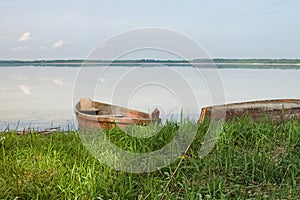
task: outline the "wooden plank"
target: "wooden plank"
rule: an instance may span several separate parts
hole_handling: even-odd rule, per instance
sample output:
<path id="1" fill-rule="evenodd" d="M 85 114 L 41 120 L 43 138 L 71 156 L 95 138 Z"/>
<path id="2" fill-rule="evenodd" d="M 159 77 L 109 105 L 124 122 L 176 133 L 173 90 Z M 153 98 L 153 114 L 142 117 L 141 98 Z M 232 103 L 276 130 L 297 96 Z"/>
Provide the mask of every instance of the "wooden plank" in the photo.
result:
<path id="1" fill-rule="evenodd" d="M 79 107 L 80 111 L 99 111 L 99 109 L 94 107 L 92 100 L 88 98 L 82 98 L 81 100 L 80 98 Z"/>

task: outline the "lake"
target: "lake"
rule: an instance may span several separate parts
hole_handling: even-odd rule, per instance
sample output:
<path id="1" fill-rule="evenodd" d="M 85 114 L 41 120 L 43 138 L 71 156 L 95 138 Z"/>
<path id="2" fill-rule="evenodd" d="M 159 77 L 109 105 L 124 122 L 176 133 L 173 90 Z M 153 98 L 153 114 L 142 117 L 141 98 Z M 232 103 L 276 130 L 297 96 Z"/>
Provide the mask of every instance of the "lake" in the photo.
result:
<path id="1" fill-rule="evenodd" d="M 163 66 L 151 67 L 126 67 L 116 66 L 107 68 L 103 67 L 48 67 L 26 66 L 22 67 L 0 67 L 0 130 L 9 129 L 38 128 L 42 129 L 59 126 L 65 129 L 69 128 L 76 129 L 76 122 L 73 118 L 73 106 L 82 97 L 87 97 L 148 112 L 152 111 L 156 107 L 160 109 L 163 120 L 168 119 L 178 120 L 181 114 L 197 119 L 203 106 L 243 101 L 283 98 L 300 98 L 300 70 L 292 69 L 208 69 L 195 70 L 191 67 L 167 67 Z"/>

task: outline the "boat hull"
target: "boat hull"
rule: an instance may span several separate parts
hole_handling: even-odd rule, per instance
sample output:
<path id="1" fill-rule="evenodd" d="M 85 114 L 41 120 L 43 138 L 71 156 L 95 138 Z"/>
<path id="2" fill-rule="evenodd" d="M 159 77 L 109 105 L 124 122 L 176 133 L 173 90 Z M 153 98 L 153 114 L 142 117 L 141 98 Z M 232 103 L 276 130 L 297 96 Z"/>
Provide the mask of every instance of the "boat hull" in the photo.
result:
<path id="1" fill-rule="evenodd" d="M 228 121 L 245 116 L 252 118 L 255 122 L 264 119 L 268 119 L 274 121 L 281 121 L 287 118 L 291 118 L 298 119 L 300 118 L 300 99 L 277 99 L 273 100 L 268 100 L 254 101 L 238 103 L 226 104 L 222 105 L 212 106 L 202 108 L 200 118 L 200 123 L 207 119 L 217 119 L 215 120 L 225 119 L 225 121 Z"/>
<path id="2" fill-rule="evenodd" d="M 78 129 L 111 129 L 117 126 L 121 128 L 133 125 L 142 125 L 142 126 L 150 124 L 152 122 L 159 121 L 159 110 L 155 109 L 151 114 L 146 113 L 135 110 L 113 105 L 108 104 L 94 101 L 88 100 L 90 105 L 88 106 L 89 108 L 82 109 L 81 102 L 82 104 L 82 100 L 76 104 L 75 108 L 75 112 L 78 123 Z"/>

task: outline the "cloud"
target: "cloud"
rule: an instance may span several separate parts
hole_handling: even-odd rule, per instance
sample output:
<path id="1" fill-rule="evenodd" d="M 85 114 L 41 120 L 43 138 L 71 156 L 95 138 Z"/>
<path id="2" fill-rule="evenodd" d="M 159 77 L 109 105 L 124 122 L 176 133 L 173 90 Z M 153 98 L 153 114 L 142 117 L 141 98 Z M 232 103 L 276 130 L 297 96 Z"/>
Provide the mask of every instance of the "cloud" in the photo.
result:
<path id="1" fill-rule="evenodd" d="M 23 33 L 19 39 L 17 40 L 21 42 L 22 42 L 30 40 L 30 33 L 28 32 L 24 33 Z"/>
<path id="2" fill-rule="evenodd" d="M 19 46 L 15 47 L 12 47 L 11 50 L 14 51 L 23 51 L 28 49 L 28 47 L 26 46 Z"/>
<path id="3" fill-rule="evenodd" d="M 100 45 L 99 48 L 103 48 L 106 47 L 106 44 L 104 43 Z"/>
<path id="4" fill-rule="evenodd" d="M 37 48 L 41 49 L 47 49 L 47 47 L 42 45 Z"/>
<path id="5" fill-rule="evenodd" d="M 50 48 L 59 48 L 65 45 L 65 42 L 61 40 L 58 40 L 60 41 L 55 42 L 50 46 L 49 47 L 44 45 L 41 45 L 36 48 L 43 50 L 46 50 Z"/>
<path id="6" fill-rule="evenodd" d="M 53 79 L 51 80 L 55 85 L 62 86 L 63 86 L 63 81 L 59 79 Z"/>
<path id="7" fill-rule="evenodd" d="M 6 37 L 4 36 L 0 36 L 0 40 L 6 39 Z"/>
<path id="8" fill-rule="evenodd" d="M 18 76 L 14 78 L 16 79 L 14 80 L 19 80 L 23 81 L 24 80 L 28 80 L 28 77 Z"/>
<path id="9" fill-rule="evenodd" d="M 51 47 L 52 48 L 57 48 L 62 47 L 65 43 L 61 40 L 59 41 L 58 41 L 52 44 Z"/>
<path id="10" fill-rule="evenodd" d="M 37 80 L 44 81 L 47 79 L 44 77 L 38 77 Z"/>
<path id="11" fill-rule="evenodd" d="M 18 87 L 22 90 L 24 94 L 30 95 L 31 93 L 31 88 L 29 86 L 25 85 L 18 85 Z"/>

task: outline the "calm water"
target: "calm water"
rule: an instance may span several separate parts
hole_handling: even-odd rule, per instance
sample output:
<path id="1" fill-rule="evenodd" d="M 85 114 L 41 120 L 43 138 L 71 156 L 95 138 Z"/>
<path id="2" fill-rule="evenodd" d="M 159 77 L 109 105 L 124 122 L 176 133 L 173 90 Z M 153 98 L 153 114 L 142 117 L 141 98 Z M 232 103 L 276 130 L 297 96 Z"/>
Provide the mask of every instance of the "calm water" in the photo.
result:
<path id="1" fill-rule="evenodd" d="M 76 128 L 73 118 L 73 105 L 80 97 L 87 97 L 148 112 L 150 112 L 157 106 L 160 110 L 163 118 L 177 118 L 181 112 L 197 119 L 203 106 L 224 103 L 262 99 L 285 98 L 300 98 L 300 70 L 261 69 L 204 69 L 199 72 L 192 68 L 182 67 L 171 68 L 161 67 L 113 67 L 109 68 L 99 67 L 81 69 L 73 67 L 0 67 L 0 131 L 8 127 L 21 129 L 30 127 L 43 129 L 55 126 L 61 126 L 65 128 L 70 125 Z"/>

